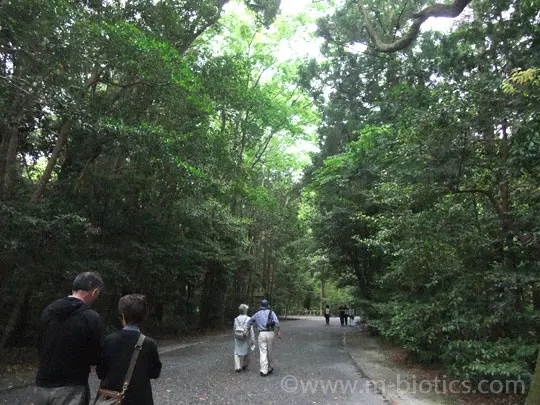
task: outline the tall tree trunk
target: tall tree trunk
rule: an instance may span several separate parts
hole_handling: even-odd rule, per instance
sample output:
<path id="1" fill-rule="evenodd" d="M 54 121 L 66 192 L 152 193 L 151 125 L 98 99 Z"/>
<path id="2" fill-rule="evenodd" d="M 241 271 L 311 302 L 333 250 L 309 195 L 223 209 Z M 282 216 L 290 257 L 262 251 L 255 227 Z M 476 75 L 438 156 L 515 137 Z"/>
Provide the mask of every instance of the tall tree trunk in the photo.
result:
<path id="1" fill-rule="evenodd" d="M 62 127 L 58 136 L 57 141 L 50 156 L 45 170 L 39 181 L 39 182 L 31 197 L 30 202 L 33 203 L 37 203 L 41 197 L 46 186 L 51 177 L 54 168 L 57 162 L 59 156 L 66 143 L 67 139 L 68 132 L 71 124 L 68 120 Z"/>
<path id="2" fill-rule="evenodd" d="M 3 180 L 5 172 L 5 165 L 9 141 L 9 137 L 7 131 L 6 133 L 0 134 L 0 191 L 3 187 Z"/>
<path id="3" fill-rule="evenodd" d="M 323 275 L 321 277 L 321 281 L 320 300 L 320 313 L 321 317 L 324 313 L 325 297 L 325 285 L 324 272 Z"/>
<path id="4" fill-rule="evenodd" d="M 28 296 L 30 289 L 28 285 L 22 288 L 24 289 L 18 293 L 17 299 L 12 310 L 11 309 L 11 314 L 9 319 L 4 330 L 4 333 L 0 341 L 0 349 L 4 348 L 9 340 L 19 320 L 19 317 L 23 306 Z"/>
<path id="5" fill-rule="evenodd" d="M 526 399 L 525 405 L 536 405 L 540 404 L 540 349 L 539 351 L 535 371 L 532 378 L 531 383 L 530 389 Z"/>
<path id="6" fill-rule="evenodd" d="M 2 186 L 0 196 L 4 199 L 8 198 L 11 192 L 11 188 L 13 181 L 13 176 L 15 172 L 16 160 L 18 150 L 19 140 L 19 133 L 16 128 L 12 128 L 8 132 L 8 136 L 7 146 L 5 154 L 3 161 L 4 165 L 3 169 Z"/>
<path id="7" fill-rule="evenodd" d="M 224 320 L 224 301 L 227 281 L 224 276 L 224 271 L 220 264 L 216 262 L 210 262 L 208 265 L 209 268 L 205 276 L 201 293 L 200 311 L 199 326 L 203 329 L 214 327 L 219 327 L 223 326 Z"/>

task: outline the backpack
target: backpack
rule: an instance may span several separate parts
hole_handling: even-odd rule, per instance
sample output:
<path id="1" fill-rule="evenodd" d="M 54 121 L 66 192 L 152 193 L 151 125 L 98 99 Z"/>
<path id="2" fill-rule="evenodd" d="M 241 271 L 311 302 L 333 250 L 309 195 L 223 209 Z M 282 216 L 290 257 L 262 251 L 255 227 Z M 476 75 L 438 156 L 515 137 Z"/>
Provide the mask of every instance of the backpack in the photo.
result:
<path id="1" fill-rule="evenodd" d="M 275 325 L 275 321 L 272 318 L 272 310 L 269 310 L 269 312 L 266 325 L 265 327 L 267 331 L 271 331 L 274 330 Z"/>
<path id="2" fill-rule="evenodd" d="M 247 330 L 246 323 L 248 322 L 244 321 L 244 324 L 237 323 L 239 324 L 235 326 L 234 333 L 234 337 L 239 340 L 246 340 L 248 332 Z"/>

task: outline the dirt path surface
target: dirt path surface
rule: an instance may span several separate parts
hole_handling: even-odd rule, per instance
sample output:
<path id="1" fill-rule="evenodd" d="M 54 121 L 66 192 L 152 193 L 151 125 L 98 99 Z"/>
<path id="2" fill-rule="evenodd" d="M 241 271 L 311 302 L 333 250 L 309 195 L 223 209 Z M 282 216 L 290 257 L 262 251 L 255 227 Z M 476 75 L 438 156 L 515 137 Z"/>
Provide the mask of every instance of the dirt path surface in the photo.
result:
<path id="1" fill-rule="evenodd" d="M 326 327 L 321 319 L 304 319 L 282 322 L 283 338 L 276 341 L 275 350 L 274 373 L 267 377 L 259 377 L 258 350 L 253 353 L 249 370 L 236 374 L 233 364 L 233 338 L 227 334 L 176 347 L 163 347 L 161 357 L 164 364 L 161 377 L 153 383 L 155 405 L 206 404 L 285 404 L 311 405 L 315 404 L 372 405 L 388 405 L 393 403 L 374 390 L 370 382 L 362 376 L 345 347 L 344 329 L 337 326 Z M 0 404 L 21 405 L 31 405 L 31 387 L 0 392 Z M 91 388 L 94 393 L 98 381 L 92 375 Z"/>

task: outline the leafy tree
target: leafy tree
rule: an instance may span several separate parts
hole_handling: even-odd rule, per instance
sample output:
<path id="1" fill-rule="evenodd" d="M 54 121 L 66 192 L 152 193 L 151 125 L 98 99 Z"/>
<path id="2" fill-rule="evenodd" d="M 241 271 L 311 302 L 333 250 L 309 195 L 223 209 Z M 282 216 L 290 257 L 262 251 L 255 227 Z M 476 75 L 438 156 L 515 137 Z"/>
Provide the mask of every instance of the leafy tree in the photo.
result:
<path id="1" fill-rule="evenodd" d="M 531 8 L 500 3 L 472 2 L 476 18 L 462 22 L 451 35 L 425 34 L 413 49 L 403 49 L 403 54 L 355 53 L 349 45 L 366 40 L 358 28 L 359 10 L 349 2 L 319 22 L 319 34 L 326 40 L 322 49 L 329 60 L 305 65 L 300 83 L 309 90 L 324 112 L 320 130 L 321 152 L 308 178 L 317 213 L 312 221 L 319 249 L 328 250 L 335 277 L 358 286 L 373 326 L 387 338 L 399 343 L 425 362 L 443 359 L 449 371 L 464 378 L 530 378 L 537 332 L 535 294 L 537 282 L 536 239 L 538 224 L 528 213 L 536 212 L 537 204 L 530 199 L 538 185 L 530 161 L 536 130 L 535 105 L 527 102 L 518 91 L 528 73 L 514 74 L 514 69 L 535 69 L 537 52 L 530 58 L 535 41 L 534 14 Z M 381 25 L 387 27 L 396 14 L 381 15 Z M 347 278 L 347 269 L 362 269 L 358 278 Z M 385 5 L 377 2 L 372 8 L 382 10 Z M 403 10 L 404 16 L 415 12 Z"/>
<path id="2" fill-rule="evenodd" d="M 295 195 L 293 178 L 300 166 L 291 155 L 284 160 L 278 154 L 302 136 L 301 126 L 314 118 L 293 107 L 303 96 L 291 89 L 280 90 L 277 80 L 294 78 L 294 69 L 272 82 L 257 82 L 252 79 L 268 66 L 270 53 L 260 44 L 247 57 L 241 54 L 247 44 L 226 55 L 211 51 L 210 45 L 226 29 L 219 25 L 227 1 L 89 2 L 39 1 L 1 3 L 0 102 L 6 112 L 0 123 L 0 186 L 2 201 L 2 301 L 14 309 L 1 320 L 7 325 L 1 344 L 25 344 L 32 336 L 32 316 L 57 294 L 59 283 L 68 288 L 74 272 L 89 269 L 101 271 L 108 287 L 98 305 L 108 325 L 113 323 L 115 302 L 122 294 L 136 290 L 147 295 L 153 316 L 151 327 L 178 333 L 196 323 L 203 327 L 221 326 L 240 296 L 230 293 L 244 281 L 235 278 L 248 265 L 251 288 L 248 299 L 263 289 L 258 270 L 250 267 L 256 258 L 250 252 L 264 233 L 250 230 L 258 218 L 280 219 L 275 235 L 288 234 L 275 249 L 280 249 L 299 235 L 294 222 Z M 278 1 L 246 2 L 251 11 L 240 33 L 228 29 L 226 41 L 246 44 L 244 33 L 251 37 L 273 21 L 280 7 Z M 260 206 L 252 197 L 259 193 L 267 201 Z M 290 201 L 277 211 L 276 199 Z M 23 292 L 13 288 L 25 280 Z M 293 115 L 307 119 L 293 123 Z M 271 290 L 277 281 L 271 277 Z"/>

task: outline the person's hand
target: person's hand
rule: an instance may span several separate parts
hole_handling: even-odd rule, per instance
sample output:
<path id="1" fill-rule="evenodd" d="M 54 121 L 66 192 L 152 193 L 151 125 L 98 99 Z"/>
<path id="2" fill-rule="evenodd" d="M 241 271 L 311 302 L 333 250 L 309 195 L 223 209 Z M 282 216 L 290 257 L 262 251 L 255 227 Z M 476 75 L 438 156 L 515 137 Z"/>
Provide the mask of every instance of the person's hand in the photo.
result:
<path id="1" fill-rule="evenodd" d="M 256 344 L 255 343 L 254 339 L 253 341 L 252 339 L 250 343 L 252 344 L 250 345 L 252 345 Z"/>
<path id="2" fill-rule="evenodd" d="M 281 335 L 279 331 L 276 333 L 276 334 L 278 338 L 281 338 Z"/>

